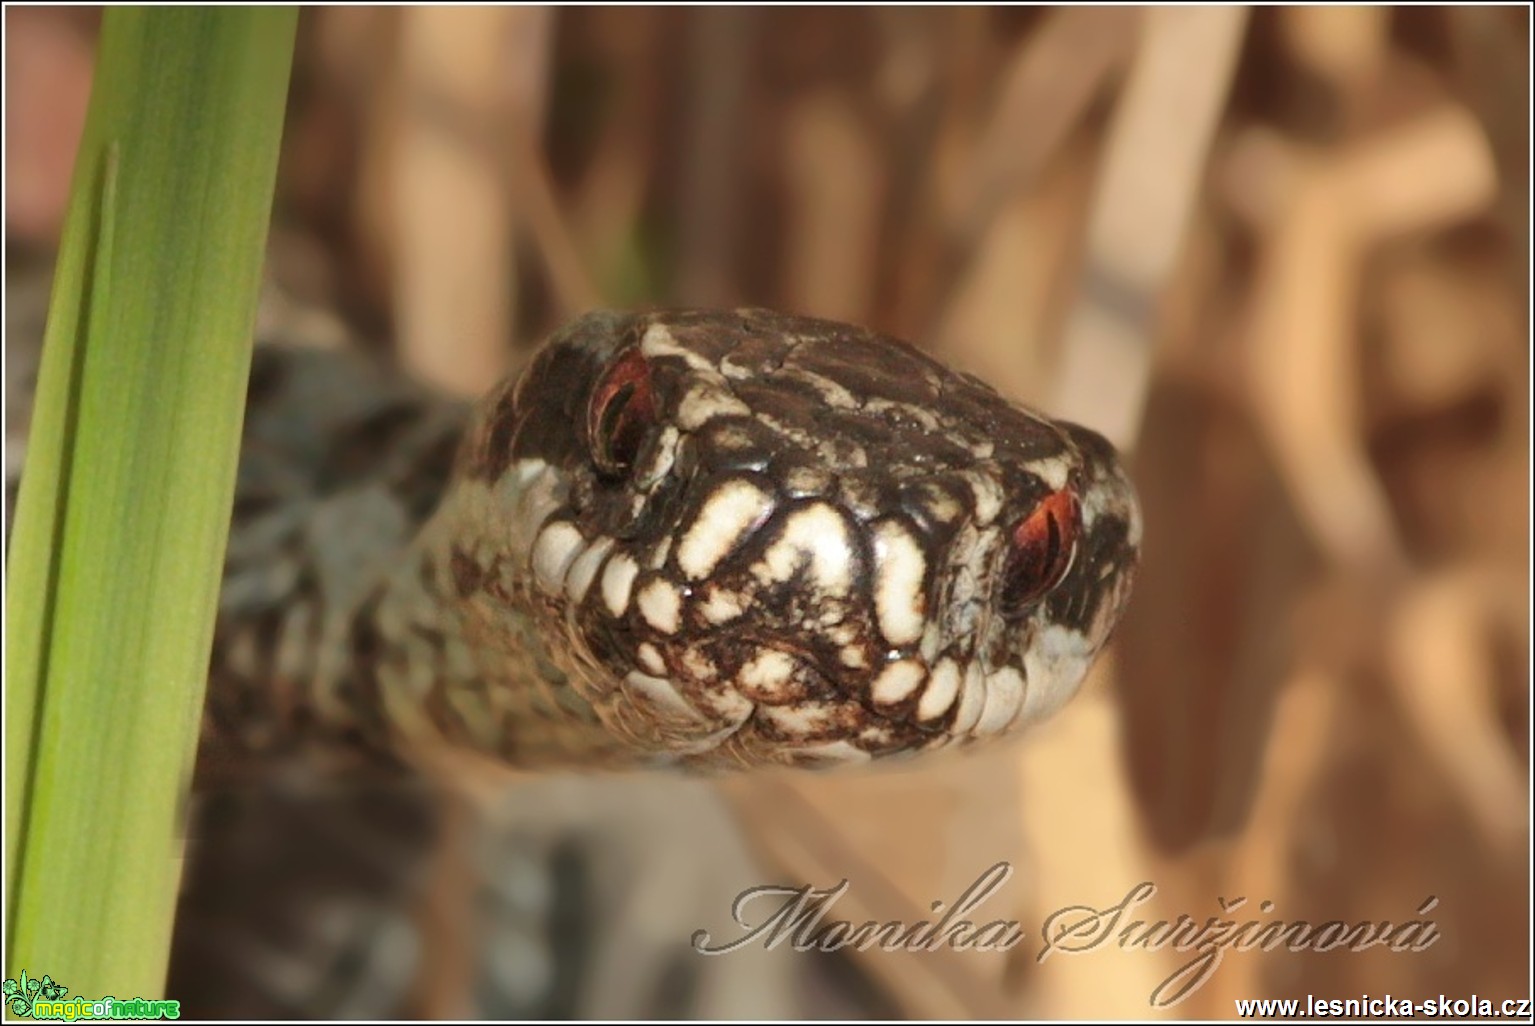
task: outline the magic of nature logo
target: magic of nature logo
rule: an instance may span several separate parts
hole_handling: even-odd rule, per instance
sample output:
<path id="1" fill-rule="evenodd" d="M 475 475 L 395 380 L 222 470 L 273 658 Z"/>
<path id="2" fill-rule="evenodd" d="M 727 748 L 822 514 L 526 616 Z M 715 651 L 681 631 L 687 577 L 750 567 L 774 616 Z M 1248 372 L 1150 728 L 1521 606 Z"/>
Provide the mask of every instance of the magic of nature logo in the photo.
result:
<path id="1" fill-rule="evenodd" d="M 4 1008 L 9 1015 L 20 1018 L 73 1021 L 83 1019 L 180 1019 L 179 1000 L 134 998 L 124 999 L 108 996 L 94 1000 L 68 995 L 68 988 L 54 981 L 49 974 L 34 979 L 23 969 L 17 978 L 8 978 L 3 981 Z"/>

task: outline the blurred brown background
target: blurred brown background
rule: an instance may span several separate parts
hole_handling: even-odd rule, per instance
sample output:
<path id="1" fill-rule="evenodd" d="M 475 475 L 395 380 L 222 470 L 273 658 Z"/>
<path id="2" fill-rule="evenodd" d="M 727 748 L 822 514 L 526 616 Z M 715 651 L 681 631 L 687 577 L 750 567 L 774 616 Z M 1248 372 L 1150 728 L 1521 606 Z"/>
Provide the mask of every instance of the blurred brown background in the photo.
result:
<path id="1" fill-rule="evenodd" d="M 1012 396 L 1106 430 L 1130 453 L 1146 516 L 1143 571 L 1127 622 L 1080 698 L 1018 745 L 909 771 L 733 782 L 721 788 L 737 838 L 768 881 L 851 882 L 837 917 L 919 920 L 1001 858 L 1016 871 L 981 916 L 1020 919 L 1028 938 L 1009 954 L 867 952 L 838 971 L 861 979 L 858 999 L 708 1006 L 721 1014 L 1229 1017 L 1241 997 L 1521 997 L 1529 994 L 1529 25 L 1527 8 L 1281 9 L 306 9 L 301 20 L 262 327 L 375 347 L 440 386 L 471 395 L 514 367 L 547 329 L 592 305 L 762 305 L 855 321 L 918 342 Z M 89 80 L 97 18 L 88 12 L 7 8 L 7 305 L 56 240 Z M 1152 1008 L 1148 996 L 1193 953 L 1114 944 L 1039 961 L 1041 925 L 1057 908 L 1112 905 L 1143 880 L 1157 892 L 1132 918 L 1202 921 L 1243 896 L 1235 920 L 1407 921 L 1432 895 L 1439 940 L 1420 952 L 1228 952 L 1214 977 L 1173 1009 Z M 480 942 L 461 928 L 473 891 L 440 884 L 410 908 L 428 951 L 463 952 Z M 451 973 L 403 991 L 396 1015 L 486 1014 Z M 485 818 L 475 805 L 449 816 L 434 843 Z M 684 915 L 662 941 L 684 948 L 696 921 Z M 723 925 L 732 891 L 707 895 Z M 409 971 L 442 973 L 443 959 L 419 958 Z M 663 893 L 649 923 L 679 905 Z M 425 878 L 453 877 L 447 856 Z"/>

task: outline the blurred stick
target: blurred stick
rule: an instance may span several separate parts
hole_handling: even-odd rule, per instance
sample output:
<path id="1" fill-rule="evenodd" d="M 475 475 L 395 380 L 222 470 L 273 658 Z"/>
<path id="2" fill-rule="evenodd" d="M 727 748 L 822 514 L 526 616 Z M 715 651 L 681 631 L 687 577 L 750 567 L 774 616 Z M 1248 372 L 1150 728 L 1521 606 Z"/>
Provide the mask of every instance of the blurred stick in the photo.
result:
<path id="1" fill-rule="evenodd" d="M 1044 25 L 1026 38 L 1005 69 L 996 106 L 980 138 L 973 165 L 958 196 L 960 203 L 950 221 L 959 246 L 973 251 L 1004 205 L 1036 180 L 1107 86 L 1132 49 L 1139 16 L 1134 11 L 1085 6 L 1048 12 Z"/>
<path id="2" fill-rule="evenodd" d="M 966 770 L 951 761 L 949 793 L 909 778 L 904 781 L 892 774 L 831 777 L 764 776 L 722 780 L 722 791 L 749 814 L 741 817 L 757 848 L 794 878 L 825 889 L 847 878 L 849 886 L 822 921 L 844 920 L 854 923 L 899 921 L 910 926 L 939 919 L 930 903 L 936 899 L 952 903 L 958 892 L 912 897 L 909 889 L 919 874 L 911 872 L 911 851 L 887 851 L 881 846 L 879 860 L 869 858 L 873 847 L 850 833 L 848 812 L 861 807 L 848 801 L 862 793 L 864 805 L 850 816 L 854 822 L 880 807 L 879 794 L 904 784 L 911 789 L 922 813 L 898 824 L 900 833 L 910 835 L 913 819 L 933 820 L 932 801 L 954 800 L 952 781 Z M 1009 1018 L 1017 1013 L 994 980 L 984 974 L 987 967 L 1003 970 L 1005 953 L 957 950 L 944 944 L 930 950 L 850 951 L 860 966 L 886 988 L 911 1018 Z M 953 830 L 952 824 L 942 824 L 910 839 L 912 848 L 976 839 L 975 832 Z M 1006 889 L 975 910 L 971 918 L 977 927 L 995 918 L 1012 918 Z M 976 774 L 967 784 L 972 790 L 983 777 Z M 992 857 L 981 856 L 983 869 Z"/>
<path id="3" fill-rule="evenodd" d="M 1405 559 L 1386 497 L 1364 451 L 1359 429 L 1358 355 L 1353 337 L 1354 306 L 1358 292 L 1358 259 L 1336 197 L 1320 180 L 1303 187 L 1269 247 L 1266 271 L 1261 272 L 1249 350 L 1248 381 L 1258 422 L 1311 537 L 1338 566 L 1397 566 Z"/>
<path id="4" fill-rule="evenodd" d="M 952 126 L 969 123 L 968 106 L 954 94 L 964 92 L 959 83 L 971 79 L 958 70 L 984 63 L 979 51 L 983 35 L 975 25 L 987 16 L 980 8 L 924 9 L 906 7 L 882 9 L 876 20 L 882 56 L 878 87 L 881 106 L 883 164 L 886 177 L 880 241 L 882 264 L 876 313 L 882 329 L 924 341 L 932 337 L 928 327 L 944 285 L 945 260 L 955 260 L 944 248 L 940 208 L 943 169 L 952 166 L 962 144 Z"/>
<path id="5" fill-rule="evenodd" d="M 562 321 L 597 306 L 600 301 L 599 291 L 588 273 L 572 231 L 561 209 L 548 166 L 540 150 L 525 139 L 526 144 L 513 157 L 515 191 L 522 199 L 521 215 L 524 225 L 549 278 Z"/>
<path id="6" fill-rule="evenodd" d="M 1030 187 L 999 208 L 977 246 L 967 254 L 962 276 L 950 284 L 940 320 L 927 337 L 934 349 L 953 365 L 982 377 L 1006 396 L 1038 405 L 1049 400 L 1049 372 L 1054 366 L 1054 345 L 1064 311 L 1076 282 L 1075 260 L 1091 199 L 1091 176 L 1100 155 L 1098 141 L 1079 131 Z"/>
<path id="7" fill-rule="evenodd" d="M 1053 411 L 1096 428 L 1123 450 L 1134 445 L 1149 379 L 1157 301 L 1174 267 L 1200 187 L 1210 142 L 1225 101 L 1247 20 L 1244 8 L 1153 9 L 1146 16 L 1144 35 L 1109 136 L 1108 150 L 1091 220 L 1081 289 L 1064 331 L 1064 355 Z"/>
<path id="8" fill-rule="evenodd" d="M 70 173 L 83 130 L 92 79 L 93 40 L 81 22 L 84 11 L 55 8 L 19 8 L 6 11 L 6 179 L 5 229 L 8 244 L 26 242 L 50 248 L 57 245 L 67 207 Z"/>
<path id="9" fill-rule="evenodd" d="M 1405 713 L 1464 806 L 1486 845 L 1503 856 L 1516 855 L 1529 830 L 1527 776 L 1499 721 L 1496 675 L 1491 656 L 1487 626 L 1515 618 L 1501 615 L 1498 607 L 1518 605 L 1503 599 L 1522 590 L 1516 574 L 1452 571 L 1429 578 L 1412 589 L 1395 607 L 1388 631 L 1386 651 L 1390 674 Z"/>
<path id="10" fill-rule="evenodd" d="M 1518 257 L 1515 261 L 1514 289 L 1524 297 L 1524 311 L 1528 317 L 1530 182 L 1530 65 L 1528 8 L 1495 8 L 1466 5 L 1449 8 L 1445 16 L 1449 19 L 1450 37 L 1457 59 L 1457 71 L 1467 97 L 1485 127 L 1501 173 L 1500 216 Z"/>
<path id="11" fill-rule="evenodd" d="M 423 379 L 459 393 L 476 394 L 507 371 L 514 313 L 513 201 L 508 160 L 522 149 L 475 145 L 482 127 L 493 140 L 508 132 L 516 140 L 535 138 L 545 99 L 545 71 L 552 14 L 542 9 L 418 9 L 403 11 L 402 50 L 404 101 L 396 148 L 397 320 L 401 353 L 405 364 Z"/>
<path id="12" fill-rule="evenodd" d="M 1377 242 L 1412 233 L 1449 227 L 1485 211 L 1495 196 L 1497 178 L 1486 136 L 1469 112 L 1457 105 L 1445 104 L 1394 130 L 1384 133 L 1351 151 L 1337 169 L 1340 211 L 1364 239 Z"/>
<path id="13" fill-rule="evenodd" d="M 742 219 L 742 130 L 755 24 L 760 15 L 750 10 L 705 7 L 698 10 L 687 44 L 688 100 L 680 195 L 680 244 L 677 295 L 685 304 L 702 306 L 727 305 L 734 299 L 736 245 Z"/>
<path id="14" fill-rule="evenodd" d="M 1052 958 L 1041 965 L 1037 960 L 1045 942 L 1044 925 L 1056 910 L 1084 905 L 1102 908 L 1122 898 L 1131 885 L 1151 878 L 1161 887 L 1165 881 L 1149 873 L 1155 861 L 1136 816 L 1133 798 L 1122 782 L 1129 768 L 1122 745 L 1120 715 L 1101 687 L 1117 672 L 1112 664 L 1100 663 L 1068 711 L 1034 729 L 1013 755 L 1018 775 L 1019 814 L 1030 858 L 1028 896 L 1031 913 L 1024 920 L 1036 934 L 1011 952 L 1014 991 L 1031 999 L 1030 1005 L 1013 1009 L 1016 1015 L 1046 1019 L 1071 1017 L 1088 1008 L 1097 1017 L 1132 1020 L 1146 1015 L 1148 996 L 1177 966 L 1171 951 L 1129 950 L 1105 943 L 1090 959 Z M 1137 911 L 1149 918 L 1170 918 L 1165 896 Z"/>
<path id="15" fill-rule="evenodd" d="M 1276 10 L 1278 28 L 1296 62 L 1330 86 L 1345 125 L 1356 123 L 1386 69 L 1390 48 L 1390 32 L 1393 13 L 1388 7 L 1360 6 L 1297 6 Z"/>
<path id="16" fill-rule="evenodd" d="M 652 73 L 669 22 L 652 11 L 625 8 L 602 12 L 595 22 L 600 45 L 596 56 L 614 80 L 626 85 L 616 92 L 596 129 L 590 157 L 576 182 L 568 183 L 566 208 L 579 249 L 587 255 L 604 298 L 618 305 L 652 300 L 657 290 L 655 262 L 645 258 L 643 215 L 660 169 L 659 156 L 671 149 L 660 128 L 669 108 L 665 79 Z"/>
<path id="17" fill-rule="evenodd" d="M 1259 777 L 1262 782 L 1250 820 L 1254 826 L 1242 832 L 1213 879 L 1196 883 L 1208 888 L 1200 897 L 1207 901 L 1209 893 L 1259 896 L 1281 910 L 1290 909 L 1295 888 L 1293 861 L 1294 836 L 1307 817 L 1313 794 L 1328 781 L 1330 744 L 1336 740 L 1340 716 L 1346 715 L 1346 683 L 1331 667 L 1307 666 L 1295 668 L 1279 695 Z M 1264 977 L 1274 968 L 1269 960 L 1254 957 L 1230 960 L 1196 999 L 1189 1016 L 1225 1016 L 1236 998 L 1268 993 L 1271 986 Z"/>
<path id="18" fill-rule="evenodd" d="M 1046 175 L 1092 107 L 1114 81 L 1133 49 L 1140 17 L 1133 11 L 1098 8 L 1072 8 L 1049 12 L 1043 25 L 1023 40 L 1004 71 L 998 99 L 976 145 L 973 160 L 964 174 L 953 176 L 953 187 L 943 190 L 946 223 L 941 275 L 942 302 L 923 338 L 939 339 L 947 350 L 956 325 L 965 320 L 975 282 L 983 276 L 999 235 L 1016 223 L 1014 201 L 1026 194 L 1032 202 Z M 1038 214 L 1048 217 L 1057 212 L 1043 197 Z M 1048 248 L 1047 258 L 1058 261 L 1059 247 Z M 1006 328 L 992 324 L 989 334 L 993 339 Z"/>
<path id="19" fill-rule="evenodd" d="M 850 104 L 836 92 L 822 91 L 795 105 L 788 113 L 784 159 L 789 199 L 785 265 L 789 306 L 795 312 L 854 322 L 866 322 L 872 309 L 885 182 L 881 163 L 868 135 Z"/>
<path id="20" fill-rule="evenodd" d="M 1317 167 L 1267 134 L 1254 131 L 1235 147 L 1225 176 L 1251 218 L 1273 226 L 1254 311 L 1247 375 L 1256 415 L 1310 534 L 1332 561 L 1341 566 L 1403 567 L 1406 559 L 1386 496 L 1364 450 L 1360 427 L 1358 350 L 1354 333 L 1354 312 L 1365 250 L 1384 239 L 1455 224 L 1489 204 L 1496 182 L 1485 140 L 1465 110 L 1446 104 L 1405 125 L 1359 143 L 1331 163 Z"/>
<path id="21" fill-rule="evenodd" d="M 439 1020 L 466 1019 L 475 1015 L 476 956 L 480 941 L 476 902 L 479 897 L 473 847 L 479 814 L 471 797 L 450 786 L 442 788 L 439 807 L 442 811 L 426 884 L 413 904 L 412 917 L 426 942 L 422 947 L 422 960 L 412 981 L 408 1005 L 412 1017 Z"/>

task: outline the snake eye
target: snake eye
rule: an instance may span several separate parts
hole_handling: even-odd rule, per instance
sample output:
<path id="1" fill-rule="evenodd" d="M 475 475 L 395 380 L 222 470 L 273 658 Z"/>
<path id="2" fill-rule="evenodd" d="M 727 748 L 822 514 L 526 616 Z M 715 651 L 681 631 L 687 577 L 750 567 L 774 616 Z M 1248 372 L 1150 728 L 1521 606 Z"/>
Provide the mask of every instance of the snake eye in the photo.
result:
<path id="1" fill-rule="evenodd" d="M 1080 527 L 1080 506 L 1074 493 L 1067 488 L 1049 495 L 1013 529 L 1012 546 L 1003 570 L 1000 598 L 1000 608 L 1003 616 L 1010 619 L 1019 617 L 1036 601 L 1060 583 L 1070 569 L 1075 555 Z"/>
<path id="2" fill-rule="evenodd" d="M 623 475 L 632 467 L 648 432 L 655 422 L 655 406 L 649 365 L 637 347 L 631 347 L 619 355 L 606 369 L 593 389 L 587 413 L 587 426 L 593 457 L 600 470 L 611 476 Z"/>

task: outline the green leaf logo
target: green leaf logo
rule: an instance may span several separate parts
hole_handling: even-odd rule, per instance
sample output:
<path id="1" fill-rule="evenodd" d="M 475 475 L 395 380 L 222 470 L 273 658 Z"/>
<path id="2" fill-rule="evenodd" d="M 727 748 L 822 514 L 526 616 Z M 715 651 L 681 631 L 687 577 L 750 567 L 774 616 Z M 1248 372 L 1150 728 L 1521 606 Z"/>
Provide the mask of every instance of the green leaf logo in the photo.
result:
<path id="1" fill-rule="evenodd" d="M 34 996 L 41 988 L 41 983 L 29 978 L 24 969 L 19 975 L 19 979 L 6 979 L 3 984 L 4 997 L 11 1013 L 19 1017 L 29 1016 L 33 1010 Z"/>
<path id="2" fill-rule="evenodd" d="M 3 984 L 3 1003 L 13 1016 L 24 1017 L 32 1015 L 38 1001 L 59 1001 L 68 993 L 68 988 L 55 982 L 49 974 L 37 979 L 31 978 L 23 970 L 17 979 L 4 979 Z"/>

